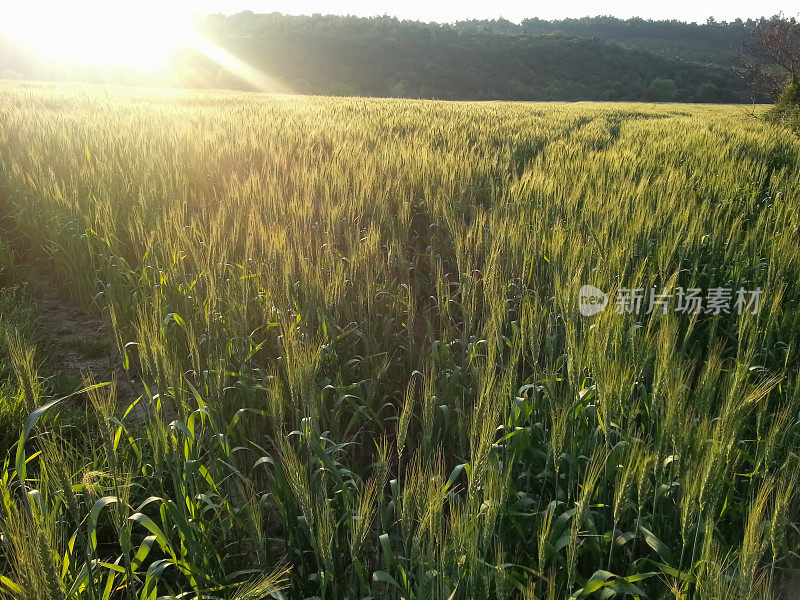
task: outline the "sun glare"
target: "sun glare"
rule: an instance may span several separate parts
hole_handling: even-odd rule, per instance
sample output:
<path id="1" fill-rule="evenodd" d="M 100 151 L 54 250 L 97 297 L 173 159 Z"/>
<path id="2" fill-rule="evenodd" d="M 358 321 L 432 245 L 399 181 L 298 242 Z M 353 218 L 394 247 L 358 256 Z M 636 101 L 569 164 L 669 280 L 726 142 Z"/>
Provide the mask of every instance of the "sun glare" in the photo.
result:
<path id="1" fill-rule="evenodd" d="M 86 2 L 70 3 L 33 2 L 0 8 L 0 28 L 31 52 L 47 60 L 70 64 L 119 66 L 143 70 L 154 70 L 162 65 L 172 51 L 186 46 L 193 37 L 190 11 L 165 3 L 158 5 L 153 2 L 116 4 L 109 2 Z"/>

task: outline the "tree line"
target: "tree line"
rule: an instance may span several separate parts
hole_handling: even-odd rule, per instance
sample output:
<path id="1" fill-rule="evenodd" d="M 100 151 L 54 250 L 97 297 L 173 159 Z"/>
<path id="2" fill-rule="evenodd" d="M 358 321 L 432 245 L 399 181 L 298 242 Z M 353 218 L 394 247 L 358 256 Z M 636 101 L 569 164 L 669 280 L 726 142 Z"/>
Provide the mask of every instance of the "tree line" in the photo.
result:
<path id="1" fill-rule="evenodd" d="M 583 38 L 556 31 L 544 34 L 500 31 L 471 22 L 448 25 L 403 21 L 389 17 L 368 18 L 241 13 L 233 16 L 213 15 L 203 24 L 208 36 L 241 59 L 301 93 L 487 100 L 624 100 L 733 102 L 746 100 L 745 84 L 727 66 L 702 64 L 683 59 L 667 57 L 594 38 Z M 192 72 L 212 81 L 224 79 L 227 87 L 237 80 L 234 75 L 207 63 Z M 248 88 L 246 80 L 237 84 Z"/>
<path id="2" fill-rule="evenodd" d="M 458 24 L 466 28 L 507 33 L 525 33 L 537 35 L 559 31 L 575 37 L 596 38 L 631 48 L 649 51 L 664 56 L 708 64 L 734 66 L 742 46 L 750 42 L 752 32 L 764 19 L 737 19 L 731 22 L 717 21 L 712 18 L 703 23 L 688 23 L 676 20 L 647 20 L 640 18 L 621 19 L 609 16 L 597 16 L 559 20 L 525 19 L 518 25 L 505 20 L 466 21 Z"/>
<path id="3" fill-rule="evenodd" d="M 234 15 L 209 15 L 198 24 L 208 38 L 249 67 L 268 76 L 275 89 L 312 94 L 382 96 L 462 100 L 592 100 L 742 102 L 750 99 L 746 85 L 725 59 L 696 61 L 701 43 L 713 45 L 721 57 L 722 37 L 730 43 L 751 24 L 694 24 L 601 18 L 554 22 L 529 19 L 518 25 L 502 20 L 443 24 L 403 21 L 390 17 L 361 18 L 326 15 L 298 16 L 245 12 Z M 35 79 L 71 79 L 148 84 L 147 75 L 127 72 L 121 69 L 72 68 L 44 64 L 10 48 L 3 51 L 0 40 L 0 72 Z M 229 66 L 223 66 L 198 52 L 185 51 L 173 58 L 168 84 L 189 87 L 265 89 Z M 671 36 L 684 51 L 671 54 L 626 43 L 648 29 L 666 38 L 673 29 L 687 32 L 685 36 Z M 633 32 L 626 38 L 610 35 L 615 30 Z"/>

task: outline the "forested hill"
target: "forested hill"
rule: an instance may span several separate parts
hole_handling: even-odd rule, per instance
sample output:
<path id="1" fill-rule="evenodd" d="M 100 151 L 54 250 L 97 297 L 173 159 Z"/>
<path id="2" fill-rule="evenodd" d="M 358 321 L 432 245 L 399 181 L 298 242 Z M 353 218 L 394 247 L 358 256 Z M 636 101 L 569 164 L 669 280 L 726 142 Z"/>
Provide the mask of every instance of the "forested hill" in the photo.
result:
<path id="1" fill-rule="evenodd" d="M 146 75 L 126 73 L 116 69 L 70 70 L 32 60 L 13 47 L 0 45 L 0 75 L 38 79 L 64 79 L 238 89 L 290 90 L 298 93 L 476 100 L 627 100 L 707 102 L 748 102 L 744 81 L 727 65 L 676 58 L 600 39 L 597 28 L 606 21 L 593 19 L 557 23 L 528 20 L 519 25 L 503 21 L 473 21 L 448 25 L 403 21 L 388 17 L 292 16 L 245 12 L 230 16 L 210 15 L 199 24 L 207 36 L 226 51 L 265 76 L 258 86 L 235 74 L 231 61 L 214 61 L 197 53 L 184 52 L 168 70 L 170 79 L 148 80 Z M 697 44 L 691 50 L 687 42 L 684 55 L 697 54 Z M 711 29 L 701 26 L 698 34 L 701 40 Z M 598 27 L 578 27 L 585 21 Z"/>
<path id="2" fill-rule="evenodd" d="M 241 13 L 233 16 L 213 15 L 205 25 L 210 36 L 228 50 L 300 92 L 457 99 L 568 100 L 663 100 L 729 102 L 746 100 L 743 82 L 727 67 L 676 59 L 599 40 L 580 38 L 557 32 L 539 35 L 517 31 L 505 32 L 468 24 L 444 25 L 402 21 L 390 17 L 365 18 L 326 16 L 297 17 L 274 14 Z"/>
<path id="3" fill-rule="evenodd" d="M 704 24 L 688 23 L 674 20 L 656 21 L 634 18 L 624 20 L 608 16 L 598 16 L 550 21 L 535 18 L 523 20 L 520 26 L 503 19 L 487 21 L 466 21 L 458 24 L 461 28 L 510 34 L 527 33 L 536 35 L 553 33 L 557 31 L 577 37 L 595 38 L 632 48 L 645 50 L 668 57 L 729 66 L 734 64 L 744 44 L 749 44 L 752 30 L 757 24 L 756 20 L 721 22 L 710 19 Z"/>

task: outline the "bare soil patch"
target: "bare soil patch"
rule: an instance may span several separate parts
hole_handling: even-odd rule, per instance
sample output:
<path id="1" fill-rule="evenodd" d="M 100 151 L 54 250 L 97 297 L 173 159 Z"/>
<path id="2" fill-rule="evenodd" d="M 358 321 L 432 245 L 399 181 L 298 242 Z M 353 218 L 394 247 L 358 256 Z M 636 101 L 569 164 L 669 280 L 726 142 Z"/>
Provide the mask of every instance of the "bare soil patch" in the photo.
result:
<path id="1" fill-rule="evenodd" d="M 30 291 L 36 301 L 39 315 L 51 348 L 47 369 L 56 392 L 71 393 L 81 388 L 84 377 L 90 377 L 97 382 L 112 382 L 116 384 L 119 405 L 126 408 L 132 397 L 132 390 L 123 373 L 119 353 L 108 325 L 99 317 L 91 312 L 88 306 L 83 306 L 68 295 L 44 263 L 34 263 L 27 266 L 26 277 Z"/>

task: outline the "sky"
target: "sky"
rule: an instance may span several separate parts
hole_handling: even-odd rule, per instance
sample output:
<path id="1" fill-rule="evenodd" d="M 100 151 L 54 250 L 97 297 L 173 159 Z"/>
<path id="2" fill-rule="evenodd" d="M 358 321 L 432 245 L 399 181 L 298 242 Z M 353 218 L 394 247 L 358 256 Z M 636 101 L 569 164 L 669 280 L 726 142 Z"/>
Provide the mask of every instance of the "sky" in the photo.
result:
<path id="1" fill-rule="evenodd" d="M 544 19 L 605 15 L 627 18 L 635 16 L 654 19 L 676 19 L 686 21 L 705 22 L 710 15 L 719 21 L 770 16 L 782 12 L 788 16 L 796 16 L 800 9 L 796 1 L 770 0 L 755 3 L 751 1 L 733 0 L 650 2 L 619 0 L 605 3 L 586 0 L 569 0 L 538 2 L 511 0 L 470 1 L 464 0 L 433 1 L 429 0 L 337 0 L 333 1 L 315 0 L 194 0 L 191 4 L 194 9 L 203 12 L 233 13 L 248 9 L 257 12 L 281 12 L 289 14 L 350 14 L 359 16 L 388 15 L 415 20 L 445 22 L 468 19 L 489 19 L 502 17 L 517 23 L 525 18 L 538 17 Z"/>
<path id="2" fill-rule="evenodd" d="M 719 21 L 773 16 L 781 12 L 787 16 L 799 16 L 800 12 L 797 0 L 765 0 L 758 2 L 739 0 L 674 0 L 670 2 L 645 2 L 630 0 L 613 0 L 605 3 L 588 0 L 567 0 L 534 2 L 522 0 L 272 0 L 142 0 L 135 2 L 124 2 L 112 0 L 73 0 L 67 3 L 62 0 L 29 0 L 22 2 L 0 0 L 0 18 L 7 11 L 35 14 L 41 22 L 41 15 L 66 10 L 93 9 L 98 6 L 142 13 L 180 10 L 204 13 L 220 13 L 231 14 L 247 10 L 260 13 L 279 12 L 290 14 L 311 14 L 315 13 L 364 16 L 389 15 L 404 19 L 444 22 L 469 19 L 492 19 L 502 17 L 517 23 L 526 18 L 554 19 L 604 15 L 626 18 L 637 16 L 647 19 L 675 19 L 690 22 L 705 22 L 709 16 Z"/>

